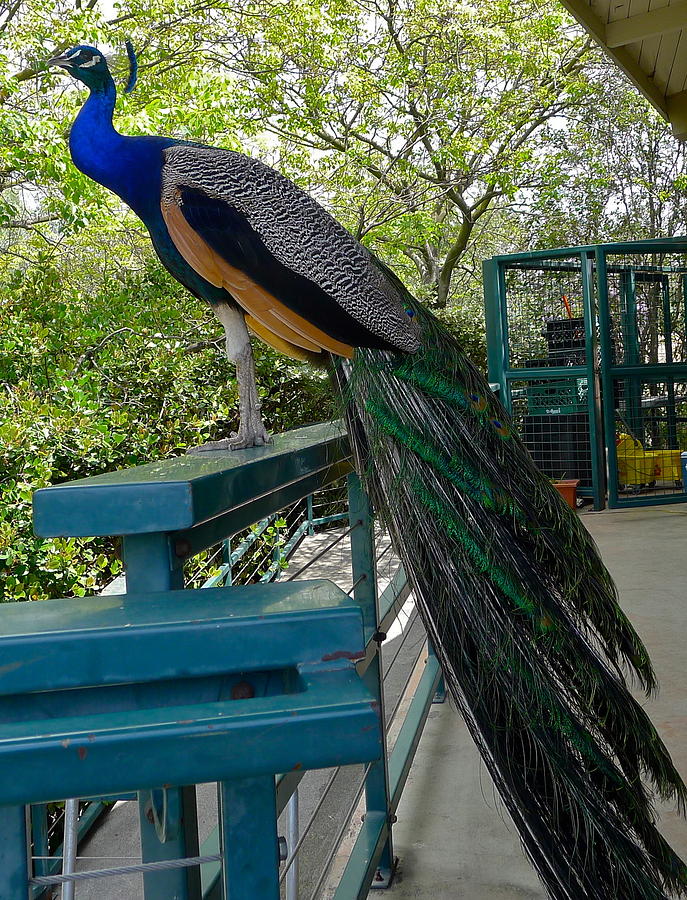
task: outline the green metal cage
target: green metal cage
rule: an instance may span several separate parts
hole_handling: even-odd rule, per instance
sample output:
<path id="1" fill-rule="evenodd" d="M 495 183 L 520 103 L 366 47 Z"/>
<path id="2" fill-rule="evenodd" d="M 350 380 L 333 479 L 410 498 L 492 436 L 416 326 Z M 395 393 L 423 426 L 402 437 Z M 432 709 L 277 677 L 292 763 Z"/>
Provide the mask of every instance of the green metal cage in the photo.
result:
<path id="1" fill-rule="evenodd" d="M 483 262 L 490 381 L 512 415 L 537 465 L 552 479 L 571 478 L 579 480 L 578 495 L 594 502 L 595 508 L 632 506 L 685 501 L 687 495 L 683 476 L 687 447 L 687 236 L 665 240 L 593 245 L 497 256 Z"/>

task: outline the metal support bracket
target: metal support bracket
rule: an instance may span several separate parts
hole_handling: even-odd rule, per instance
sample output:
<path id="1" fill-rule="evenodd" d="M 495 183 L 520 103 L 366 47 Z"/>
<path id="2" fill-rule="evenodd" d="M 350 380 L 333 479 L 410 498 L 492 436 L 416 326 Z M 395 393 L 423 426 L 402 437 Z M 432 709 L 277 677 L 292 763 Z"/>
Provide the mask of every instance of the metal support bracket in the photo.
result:
<path id="1" fill-rule="evenodd" d="M 158 788 L 150 791 L 141 791 L 140 798 L 146 816 L 149 822 L 154 825 L 156 833 L 160 842 L 165 843 L 174 840 L 178 837 L 181 823 L 181 816 L 180 793 L 177 789 Z"/>

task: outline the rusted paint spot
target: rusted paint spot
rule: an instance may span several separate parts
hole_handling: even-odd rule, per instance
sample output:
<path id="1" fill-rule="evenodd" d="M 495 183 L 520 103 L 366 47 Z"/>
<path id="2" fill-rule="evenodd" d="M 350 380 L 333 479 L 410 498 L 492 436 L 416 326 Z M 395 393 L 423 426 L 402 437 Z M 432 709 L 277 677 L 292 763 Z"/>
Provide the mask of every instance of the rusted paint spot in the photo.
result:
<path id="1" fill-rule="evenodd" d="M 0 676 L 19 669 L 23 665 L 23 661 L 19 661 L 14 663 L 3 665 L 5 666 L 0 666 Z"/>
<path id="2" fill-rule="evenodd" d="M 297 771 L 301 769 L 302 767 L 302 762 L 297 762 L 292 768 L 293 771 Z"/>
<path id="3" fill-rule="evenodd" d="M 363 658 L 365 655 L 365 651 L 361 651 L 354 653 L 345 650 L 341 650 L 333 653 L 324 655 L 322 658 L 322 662 L 334 661 L 340 659 L 357 660 Z"/>
<path id="4" fill-rule="evenodd" d="M 186 719 L 188 720 L 179 720 L 178 719 L 177 724 L 181 725 L 185 725 L 192 724 L 194 720 L 190 719 Z"/>
<path id="5" fill-rule="evenodd" d="M 86 757 L 88 752 L 86 747 L 79 747 L 77 752 L 78 752 L 79 759 L 83 761 Z"/>
<path id="6" fill-rule="evenodd" d="M 231 697 L 233 700 L 248 699 L 255 697 L 255 690 L 253 685 L 246 681 L 242 681 L 233 686 L 231 692 Z"/>

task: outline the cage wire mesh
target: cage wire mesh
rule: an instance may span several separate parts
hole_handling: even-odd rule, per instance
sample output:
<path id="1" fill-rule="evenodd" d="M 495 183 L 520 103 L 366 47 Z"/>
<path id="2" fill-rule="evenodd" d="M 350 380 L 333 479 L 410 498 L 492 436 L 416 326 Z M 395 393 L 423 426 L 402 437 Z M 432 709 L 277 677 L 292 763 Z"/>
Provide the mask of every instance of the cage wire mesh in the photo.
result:
<path id="1" fill-rule="evenodd" d="M 540 375 L 510 382 L 510 394 L 514 421 L 535 462 L 544 473 L 554 480 L 575 479 L 582 494 L 592 490 L 592 469 L 588 405 L 587 348 L 581 263 L 578 256 L 513 264 L 505 269 L 509 368 L 539 369 Z M 552 367 L 571 368 L 569 378 L 547 374 Z"/>
<path id="2" fill-rule="evenodd" d="M 687 381 L 670 379 L 666 381 L 644 380 L 637 376 L 613 380 L 623 398 L 616 412 L 616 446 L 618 491 L 625 495 L 648 495 L 665 496 L 683 492 L 683 476 L 681 464 L 681 452 L 687 445 Z"/>
<path id="3" fill-rule="evenodd" d="M 609 311 L 616 365 L 649 367 L 687 362 L 685 327 L 687 319 L 686 291 L 687 283 L 687 259 L 684 254 L 666 253 L 609 255 L 607 262 Z M 680 452 L 687 448 L 687 381 L 668 376 L 628 374 L 612 381 L 615 404 L 617 468 L 612 475 L 616 477 L 618 492 L 627 500 L 634 496 L 670 496 L 684 491 Z"/>
<path id="4" fill-rule="evenodd" d="M 586 376 L 572 376 L 568 378 L 518 380 L 511 383 L 512 412 L 514 421 L 537 466 L 550 478 L 556 480 L 579 479 L 579 489 L 592 488 L 591 444 L 587 407 L 588 384 Z"/>
<path id="5" fill-rule="evenodd" d="M 604 397 L 601 381 L 601 401 L 608 413 L 606 423 L 614 422 L 614 433 L 606 434 L 606 441 L 615 443 L 617 462 L 607 473 L 625 502 L 631 502 L 634 496 L 665 496 L 684 491 L 680 452 L 687 450 L 687 374 L 661 371 L 661 367 L 687 364 L 687 254 L 644 245 L 635 252 L 606 254 L 607 282 L 593 299 L 599 309 L 607 303 L 609 330 L 606 357 L 589 359 L 588 334 L 598 335 L 596 318 L 585 327 L 581 255 L 506 261 L 504 270 L 508 381 L 514 420 L 537 465 L 552 479 L 579 478 L 582 493 L 591 493 L 594 449 L 591 442 L 589 390 L 587 364 L 636 368 L 606 383 L 609 397 Z M 562 377 L 559 367 L 570 367 L 570 377 Z M 596 287 L 596 270 L 591 282 Z"/>
<path id="6" fill-rule="evenodd" d="M 572 258 L 545 260 L 535 263 L 519 263 L 508 267 L 505 272 L 509 349 L 509 363 L 511 368 L 586 365 L 582 271 L 579 258 Z"/>
<path id="7" fill-rule="evenodd" d="M 616 365 L 651 365 L 686 362 L 685 331 L 686 316 L 685 293 L 687 274 L 687 257 L 683 254 L 653 253 L 633 254 L 614 254 L 607 257 L 608 300 L 612 334 L 616 348 Z"/>

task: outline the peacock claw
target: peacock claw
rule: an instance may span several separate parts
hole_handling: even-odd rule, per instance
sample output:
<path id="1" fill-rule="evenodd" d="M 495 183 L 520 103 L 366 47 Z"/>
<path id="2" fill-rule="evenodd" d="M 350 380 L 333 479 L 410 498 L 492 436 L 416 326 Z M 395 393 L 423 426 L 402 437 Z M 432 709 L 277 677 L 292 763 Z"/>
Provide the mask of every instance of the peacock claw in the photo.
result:
<path id="1" fill-rule="evenodd" d="M 223 451 L 231 451 L 266 445 L 271 443 L 271 437 L 263 427 L 257 429 L 234 432 L 227 438 L 222 439 L 215 441 L 210 441 L 200 445 L 189 448 L 186 452 L 194 455 L 212 452 Z"/>

